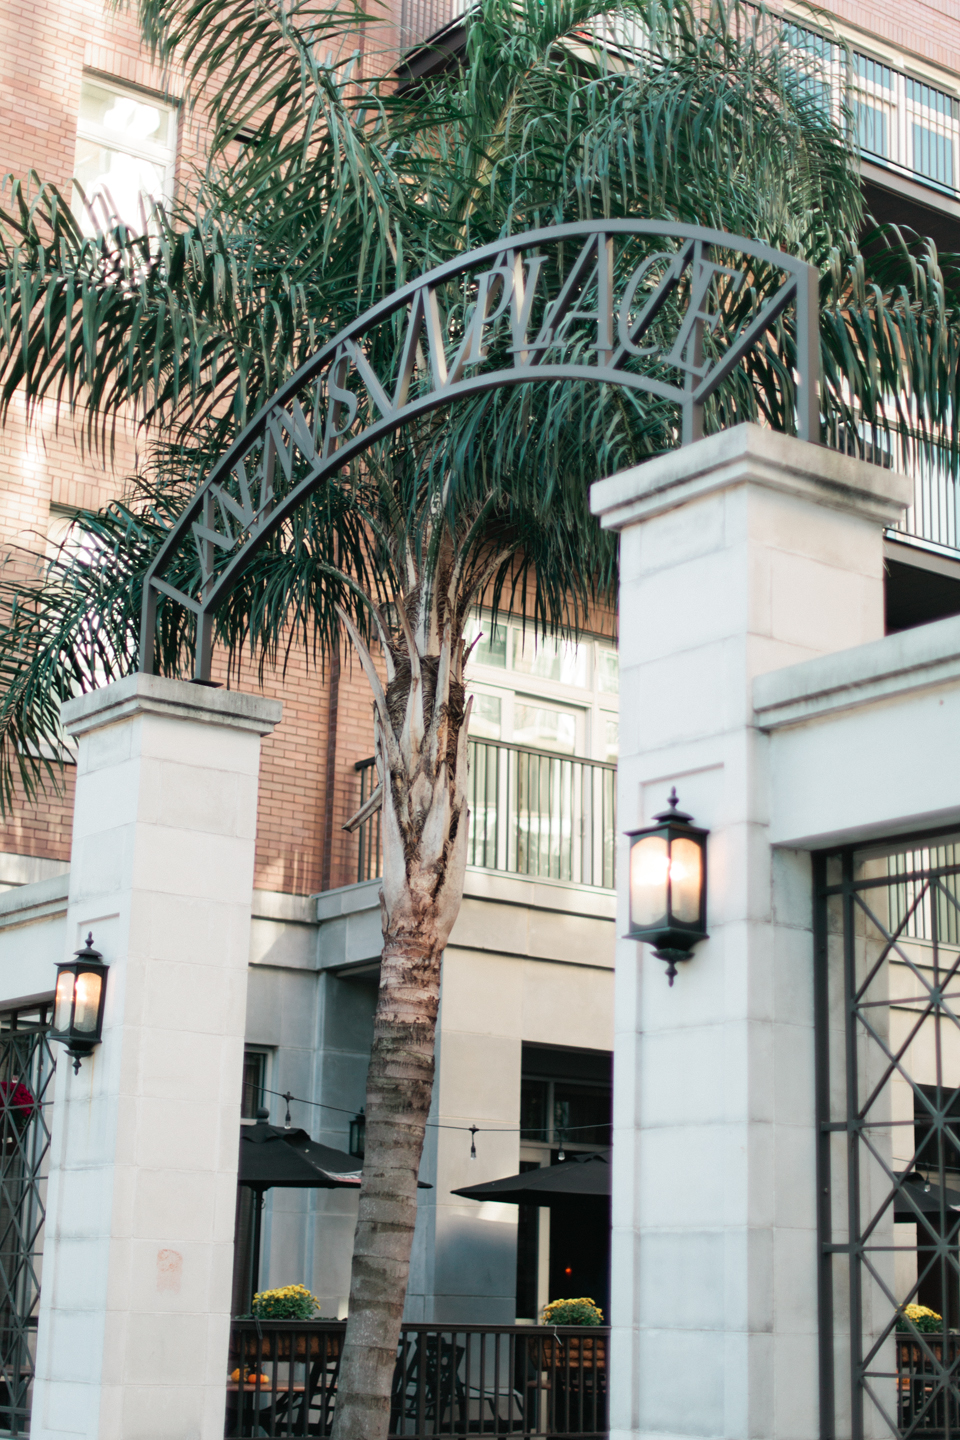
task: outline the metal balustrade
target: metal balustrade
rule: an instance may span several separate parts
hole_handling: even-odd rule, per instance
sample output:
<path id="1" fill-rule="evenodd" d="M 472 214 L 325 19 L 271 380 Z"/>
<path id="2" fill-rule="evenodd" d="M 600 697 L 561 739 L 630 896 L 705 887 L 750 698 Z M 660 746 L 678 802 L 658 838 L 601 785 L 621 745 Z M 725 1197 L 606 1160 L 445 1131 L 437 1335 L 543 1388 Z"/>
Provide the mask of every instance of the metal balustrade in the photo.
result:
<path id="1" fill-rule="evenodd" d="M 469 742 L 470 767 L 468 797 L 470 816 L 467 863 L 477 867 L 532 877 L 540 877 L 611 889 L 615 887 L 616 809 L 616 765 L 520 746 L 512 743 L 477 739 Z M 357 883 L 382 873 L 381 819 L 379 813 L 358 828 Z M 360 775 L 360 802 L 361 806 L 376 783 L 375 763 L 371 758 L 354 766 Z"/>
<path id="2" fill-rule="evenodd" d="M 418 1440 L 439 1436 L 457 1440 L 481 1433 L 512 1437 L 516 1440 L 607 1440 L 607 1371 L 609 1331 L 606 1327 L 560 1327 L 409 1324 L 402 1328 L 392 1389 L 389 1436 Z M 341 1321 L 279 1321 L 243 1319 L 232 1322 L 225 1434 L 229 1437 L 329 1436 L 332 1430 L 340 1358 L 346 1324 Z"/>
<path id="3" fill-rule="evenodd" d="M 960 1432 L 960 1396 L 956 1380 L 960 1355 L 960 1338 L 956 1334 L 928 1333 L 918 1338 L 907 1338 L 898 1334 L 895 1339 L 897 1362 L 897 1421 L 899 1434 L 926 1440 L 943 1440 Z"/>

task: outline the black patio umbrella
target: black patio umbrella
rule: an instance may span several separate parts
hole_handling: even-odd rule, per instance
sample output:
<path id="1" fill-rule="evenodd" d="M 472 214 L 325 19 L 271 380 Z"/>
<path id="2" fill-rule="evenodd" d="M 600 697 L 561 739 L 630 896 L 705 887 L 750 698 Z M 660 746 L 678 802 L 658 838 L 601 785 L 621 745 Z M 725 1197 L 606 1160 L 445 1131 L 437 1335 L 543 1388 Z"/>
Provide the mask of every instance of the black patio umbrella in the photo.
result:
<path id="1" fill-rule="evenodd" d="M 360 1190 L 362 1161 L 346 1152 L 315 1142 L 305 1130 L 296 1127 L 280 1128 L 267 1123 L 268 1109 L 260 1108 L 255 1125 L 241 1127 L 238 1183 L 254 1191 L 253 1244 L 250 1299 L 259 1286 L 263 1200 L 265 1190 L 272 1188 L 348 1188 Z M 426 1182 L 418 1181 L 418 1188 L 433 1188 Z"/>
<path id="2" fill-rule="evenodd" d="M 450 1193 L 479 1201 L 493 1200 L 511 1204 L 556 1207 L 585 1200 L 608 1201 L 611 1194 L 611 1155 L 609 1151 L 571 1156 L 564 1162 L 473 1186 L 462 1187 Z"/>
<path id="3" fill-rule="evenodd" d="M 256 1125 L 242 1127 L 238 1182 L 262 1191 L 273 1187 L 316 1188 L 360 1187 L 361 1161 L 347 1153 L 315 1142 L 305 1130 L 298 1128 L 283 1129 L 266 1123 L 267 1110 L 260 1110 Z"/>
<path id="4" fill-rule="evenodd" d="M 254 1125 L 241 1127 L 238 1183 L 252 1189 L 254 1202 L 253 1241 L 250 1277 L 250 1300 L 259 1287 L 263 1201 L 265 1190 L 272 1188 L 349 1188 L 358 1190 L 361 1182 L 360 1163 L 354 1156 L 314 1142 L 307 1132 L 298 1128 L 282 1129 L 266 1123 L 270 1111 L 261 1108 Z"/>

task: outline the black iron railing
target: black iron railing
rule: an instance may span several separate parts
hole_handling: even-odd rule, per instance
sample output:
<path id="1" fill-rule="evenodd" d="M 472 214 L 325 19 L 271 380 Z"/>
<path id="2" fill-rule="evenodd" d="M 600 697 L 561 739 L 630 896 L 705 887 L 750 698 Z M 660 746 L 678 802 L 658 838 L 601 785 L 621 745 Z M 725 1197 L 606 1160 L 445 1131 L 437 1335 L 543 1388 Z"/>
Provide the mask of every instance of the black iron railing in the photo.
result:
<path id="1" fill-rule="evenodd" d="M 393 1386 L 389 1436 L 420 1440 L 441 1435 L 456 1440 L 478 1434 L 510 1435 L 515 1440 L 607 1440 L 608 1328 L 463 1325 L 449 1328 L 413 1323 L 402 1328 Z M 345 1322 L 237 1320 L 232 1327 L 225 1435 L 230 1436 L 325 1436 L 331 1434 Z"/>
<path id="2" fill-rule="evenodd" d="M 611 889 L 615 886 L 616 810 L 616 765 L 548 752 L 499 741 L 471 740 L 469 788 L 470 828 L 467 864 L 514 874 L 563 880 Z M 358 828 L 358 883 L 382 873 L 381 821 L 379 812 Z M 377 783 L 373 758 L 358 763 L 361 806 Z"/>
<path id="3" fill-rule="evenodd" d="M 358 841 L 357 882 L 363 882 L 382 874 L 382 812 L 378 809 L 370 819 L 358 827 Z M 373 792 L 378 782 L 375 758 L 370 757 L 355 764 L 354 768 L 360 778 L 359 809 Z"/>
<path id="4" fill-rule="evenodd" d="M 957 1382 L 957 1371 L 960 1360 L 960 1336 L 953 1334 L 947 1336 L 945 1346 L 943 1333 L 930 1333 L 918 1338 L 896 1337 L 897 1373 L 898 1429 L 902 1435 L 932 1440 L 960 1434 L 960 1389 Z"/>
<path id="5" fill-rule="evenodd" d="M 51 1137 L 50 1126 L 55 1060 L 49 1044 L 45 1008 L 36 1023 L 8 1011 L 0 1021 L 0 1435 L 21 1436 L 29 1433 L 34 1378 L 47 1181 Z"/>

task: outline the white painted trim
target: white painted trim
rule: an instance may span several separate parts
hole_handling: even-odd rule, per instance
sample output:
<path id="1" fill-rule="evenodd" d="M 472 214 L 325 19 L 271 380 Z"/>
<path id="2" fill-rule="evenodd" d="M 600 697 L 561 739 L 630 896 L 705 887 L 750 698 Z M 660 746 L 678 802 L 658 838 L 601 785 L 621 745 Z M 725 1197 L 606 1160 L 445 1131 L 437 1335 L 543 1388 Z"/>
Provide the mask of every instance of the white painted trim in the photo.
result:
<path id="1" fill-rule="evenodd" d="M 23 884 L 0 895 L 0 929 L 13 928 L 53 916 L 66 914 L 69 883 L 69 872 L 27 884 Z"/>
<path id="2" fill-rule="evenodd" d="M 819 657 L 756 677 L 753 683 L 753 700 L 757 726 L 766 732 L 885 700 L 898 699 L 944 683 L 960 679 L 960 617 L 948 617 L 859 647 Z"/>

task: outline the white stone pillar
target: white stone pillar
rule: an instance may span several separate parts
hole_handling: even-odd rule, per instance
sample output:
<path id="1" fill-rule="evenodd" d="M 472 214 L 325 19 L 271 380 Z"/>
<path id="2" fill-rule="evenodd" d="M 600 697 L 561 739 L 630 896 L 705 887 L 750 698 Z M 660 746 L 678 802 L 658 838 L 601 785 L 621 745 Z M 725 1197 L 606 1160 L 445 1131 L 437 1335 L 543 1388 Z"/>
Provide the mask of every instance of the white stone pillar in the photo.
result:
<path id="1" fill-rule="evenodd" d="M 710 830 L 708 938 L 668 986 L 663 963 L 632 941 L 618 942 L 616 999 L 611 1438 L 721 1437 L 725 1440 L 813 1440 L 818 1435 L 817 1278 L 810 866 L 806 854 L 773 850 L 768 842 L 767 741 L 754 726 L 750 683 L 758 673 L 879 638 L 884 630 L 882 533 L 911 497 L 907 478 L 823 448 L 743 425 L 597 483 L 591 503 L 604 526 L 621 532 L 619 825 L 623 831 L 650 822 L 676 784 L 682 808 Z M 625 845 L 619 863 L 620 935 L 627 929 Z"/>
<path id="2" fill-rule="evenodd" d="M 37 1440 L 68 1436 L 108 1440 L 223 1440 L 242 1069 L 260 742 L 281 717 L 279 702 L 157 677 L 133 676 L 64 705 L 64 726 L 79 742 L 67 928 L 70 953 L 90 930 L 109 967 L 103 1041 L 75 1076 L 65 1050 L 58 1056 L 31 1435 Z"/>

